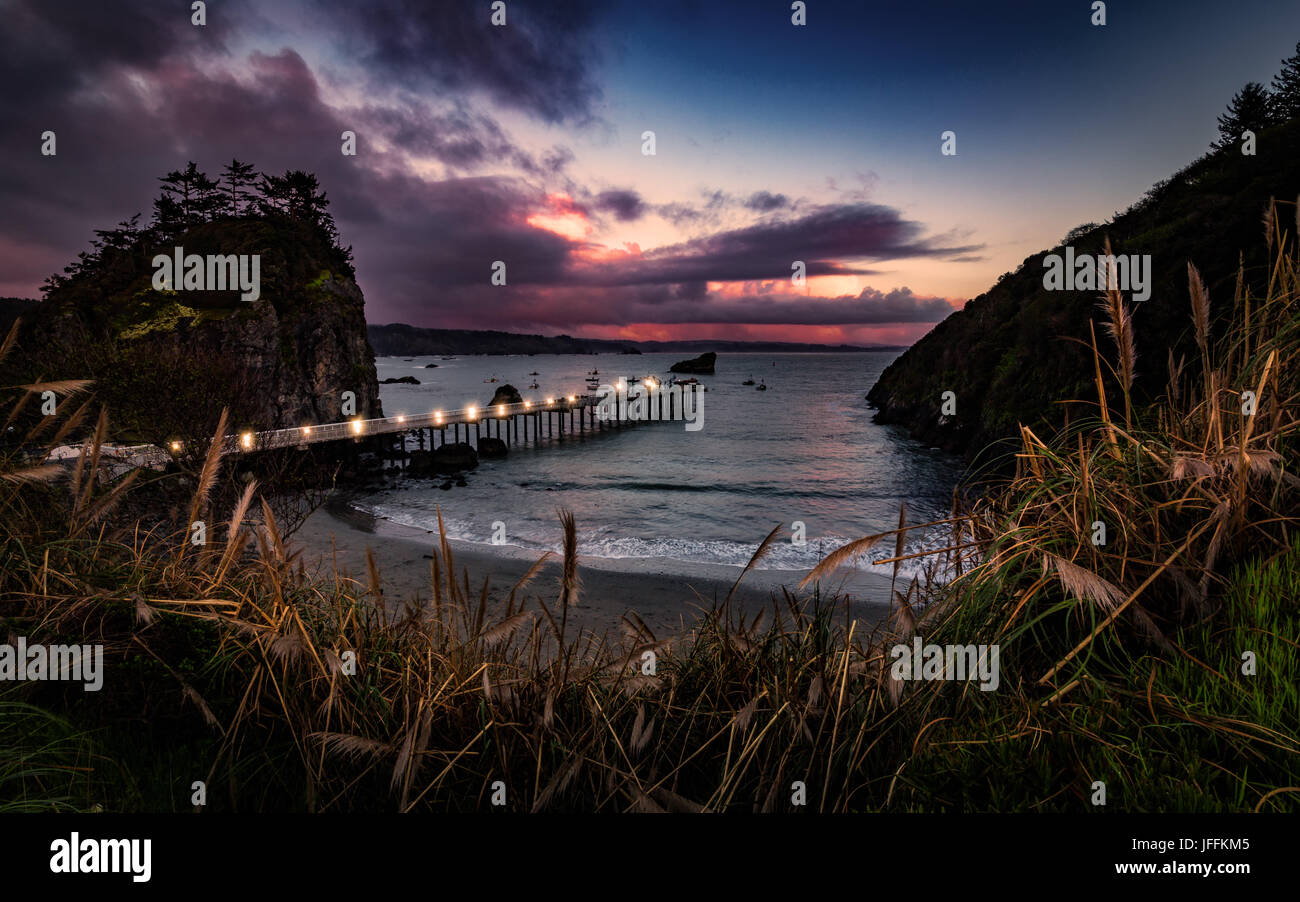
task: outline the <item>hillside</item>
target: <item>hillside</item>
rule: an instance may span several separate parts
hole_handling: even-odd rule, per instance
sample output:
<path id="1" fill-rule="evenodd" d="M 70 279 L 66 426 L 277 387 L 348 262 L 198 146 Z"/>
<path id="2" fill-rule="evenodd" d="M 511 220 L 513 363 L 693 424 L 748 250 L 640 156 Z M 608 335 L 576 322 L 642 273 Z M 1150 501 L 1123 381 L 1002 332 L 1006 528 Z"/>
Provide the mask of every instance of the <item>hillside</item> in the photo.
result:
<path id="1" fill-rule="evenodd" d="M 989 445 L 1015 435 L 1019 423 L 1045 429 L 1063 421 L 1063 400 L 1095 397 L 1091 351 L 1073 339 L 1089 342 L 1089 321 L 1096 322 L 1099 347 L 1113 358 L 1113 346 L 1101 324 L 1097 291 L 1049 291 L 1043 288 L 1044 256 L 1063 252 L 1063 243 L 1030 256 L 1012 273 L 943 321 L 889 366 L 867 395 L 879 422 L 901 424 L 923 441 L 974 457 Z M 1213 321 L 1220 326 L 1231 309 L 1239 262 L 1244 261 L 1246 282 L 1258 294 L 1266 287 L 1268 250 L 1261 221 L 1271 198 L 1277 198 L 1288 234 L 1293 202 L 1300 190 L 1300 120 L 1260 132 L 1257 156 L 1244 156 L 1234 147 L 1209 154 L 1154 187 L 1131 208 L 1107 224 L 1076 230 L 1067 238 L 1077 254 L 1098 254 L 1108 235 L 1115 254 L 1151 254 L 1152 261 L 1151 297 L 1132 306 L 1137 353 L 1135 400 L 1151 400 L 1168 382 L 1168 358 L 1187 356 L 1189 371 L 1196 361 L 1190 326 L 1187 262 L 1195 263 L 1209 288 Z M 941 417 L 942 394 L 948 390 L 956 394 L 956 416 Z"/>
<path id="2" fill-rule="evenodd" d="M 424 328 L 397 323 L 384 325 L 368 325 L 368 337 L 378 356 L 469 355 L 638 353 L 633 342 L 574 338 L 566 335 L 549 337 L 538 334 L 521 334 L 491 330 L 457 330 Z"/>
<path id="3" fill-rule="evenodd" d="M 62 275 L 49 279 L 45 300 L 25 317 L 14 378 L 94 379 L 96 397 L 108 407 L 111 433 L 115 438 L 154 441 L 209 434 L 222 408 L 228 408 L 232 428 L 268 429 L 337 421 L 350 413 L 344 407 L 345 391 L 355 394 L 355 414 L 372 417 L 381 414 L 373 357 L 365 333 L 364 298 L 354 279 L 349 251 L 339 247 L 321 194 L 314 209 L 278 209 L 262 198 L 226 213 L 214 206 L 207 214 L 165 219 L 146 229 L 135 229 L 133 220 L 107 232 Z M 156 289 L 154 259 L 181 247 L 186 255 L 256 255 L 260 262 L 259 297 L 245 301 L 237 290 Z"/>

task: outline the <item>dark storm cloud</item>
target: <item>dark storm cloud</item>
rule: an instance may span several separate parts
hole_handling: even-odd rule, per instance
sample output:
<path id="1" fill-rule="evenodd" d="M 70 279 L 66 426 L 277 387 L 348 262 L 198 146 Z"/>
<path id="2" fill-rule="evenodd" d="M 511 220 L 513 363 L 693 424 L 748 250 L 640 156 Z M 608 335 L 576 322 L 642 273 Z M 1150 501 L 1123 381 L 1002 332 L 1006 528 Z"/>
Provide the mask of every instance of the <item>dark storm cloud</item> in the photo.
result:
<path id="1" fill-rule="evenodd" d="M 68 97 L 18 128 L 8 119 L 0 128 L 13 165 L 0 170 L 0 246 L 7 258 L 3 277 L 7 290 L 23 294 L 68 262 L 91 239 L 91 232 L 140 211 L 148 218 L 158 176 L 193 159 L 212 176 L 233 156 L 253 163 L 263 172 L 303 167 L 318 174 L 346 242 L 354 245 L 360 281 L 376 305 L 407 292 L 420 299 L 436 298 L 429 286 L 486 283 L 493 259 L 508 259 L 512 279 L 555 282 L 571 248 L 565 239 L 527 225 L 524 219 L 544 201 L 538 190 L 516 179 L 455 179 L 431 182 L 379 164 L 367 150 L 367 116 L 383 120 L 383 110 L 369 109 L 364 115 L 341 112 L 323 103 L 315 75 L 295 51 L 249 55 L 238 77 L 218 70 L 206 73 L 176 60 L 156 59 L 149 77 L 165 84 L 165 91 L 140 93 L 131 82 L 140 69 L 104 71 L 99 92 Z M 506 157 L 540 170 L 563 168 L 572 154 L 559 147 L 540 162 L 527 159 L 488 118 L 455 113 L 422 121 L 417 114 L 385 120 L 381 124 L 429 151 L 462 163 Z M 57 129 L 59 154 L 45 158 L 38 153 L 39 133 L 44 126 Z M 355 158 L 340 154 L 340 133 L 348 128 L 358 130 L 361 150 Z M 20 254 L 3 246 L 21 241 Z M 419 145 L 419 136 L 441 143 Z"/>
<path id="2" fill-rule="evenodd" d="M 387 144 L 399 147 L 405 152 L 418 157 L 431 157 L 456 170 L 470 170 L 487 165 L 507 165 L 536 176 L 556 175 L 574 159 L 569 148 L 557 146 L 546 152 L 539 159 L 516 144 L 493 118 L 470 110 L 462 103 L 444 111 L 437 111 L 424 104 L 409 103 L 403 106 L 370 106 L 356 112 L 359 133 L 372 131 L 383 137 Z"/>
<path id="3" fill-rule="evenodd" d="M 467 285 L 489 288 L 493 262 L 501 259 L 507 266 L 507 285 L 562 283 L 564 268 L 574 245 L 566 238 L 528 225 L 524 219 L 543 202 L 543 196 L 514 178 L 480 177 L 432 182 L 401 176 L 373 181 L 372 188 L 387 199 L 385 220 L 357 246 L 359 258 L 364 250 L 365 264 L 359 274 L 367 285 L 379 284 L 384 298 L 406 298 L 416 303 L 439 304 L 447 290 Z"/>
<path id="4" fill-rule="evenodd" d="M 221 49 L 227 30 L 223 21 L 214 16 L 210 25 L 202 28 L 191 25 L 189 5 L 140 2 L 105 2 L 101 0 L 10 0 L 0 4 L 0 83 L 4 88 L 4 111 L 37 108 L 79 87 L 93 88 L 100 73 L 113 66 L 151 68 L 165 58 L 201 47 Z"/>
<path id="5" fill-rule="evenodd" d="M 696 281 L 741 281 L 791 278 L 793 261 L 803 261 L 808 276 L 871 273 L 869 269 L 839 262 L 845 260 L 879 260 L 922 257 L 945 259 L 979 249 L 978 245 L 948 245 L 924 236 L 920 223 L 903 219 L 898 211 L 883 205 L 857 204 L 821 207 L 804 216 L 777 221 L 767 220 L 744 228 L 718 233 L 666 248 L 655 250 L 635 259 L 575 273 L 577 280 L 608 285 L 678 283 Z"/>
<path id="6" fill-rule="evenodd" d="M 601 93 L 591 70 L 598 53 L 590 32 L 598 3 L 590 0 L 511 0 L 507 5 L 507 26 L 499 27 L 490 24 L 490 4 L 455 0 L 313 0 L 322 20 L 329 23 L 344 46 L 359 53 L 371 78 L 378 84 L 422 85 L 448 91 L 481 90 L 502 106 L 518 109 L 549 122 L 581 123 L 592 119 Z"/>
<path id="7" fill-rule="evenodd" d="M 96 91 L 73 91 L 47 105 L 0 120 L 0 141 L 8 164 L 0 172 L 0 234 L 19 236 L 35 248 L 15 261 L 19 267 L 44 270 L 35 283 L 67 262 L 89 241 L 91 229 L 112 224 L 139 211 L 147 217 L 158 190 L 157 177 L 193 159 L 212 176 L 233 156 L 253 162 L 262 172 L 298 168 L 316 171 L 340 220 L 374 221 L 379 217 L 378 198 L 364 186 L 364 166 L 339 152 L 340 133 L 349 126 L 321 101 L 314 76 L 297 53 L 288 50 L 272 55 L 253 53 L 244 61 L 239 79 L 227 73 L 201 74 L 196 67 L 170 58 L 154 60 L 154 69 L 107 67 L 98 75 Z M 46 157 L 38 152 L 40 132 L 48 128 L 57 133 L 58 156 Z M 31 279 L 35 272 L 5 272 L 7 280 Z"/>

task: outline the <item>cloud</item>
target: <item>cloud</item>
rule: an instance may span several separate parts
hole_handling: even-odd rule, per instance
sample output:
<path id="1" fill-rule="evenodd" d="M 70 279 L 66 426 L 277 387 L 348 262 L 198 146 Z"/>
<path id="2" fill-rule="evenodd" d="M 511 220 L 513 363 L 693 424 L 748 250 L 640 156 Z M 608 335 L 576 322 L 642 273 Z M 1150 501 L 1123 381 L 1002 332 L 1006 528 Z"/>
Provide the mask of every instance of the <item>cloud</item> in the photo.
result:
<path id="1" fill-rule="evenodd" d="M 754 193 L 744 201 L 743 206 L 748 209 L 762 213 L 770 212 L 775 210 L 790 207 L 790 200 L 785 194 L 774 194 L 765 190 Z"/>
<path id="2" fill-rule="evenodd" d="M 404 154 L 417 159 L 436 159 L 456 174 L 488 167 L 508 167 L 539 177 L 559 175 L 574 159 L 572 151 L 562 146 L 553 147 L 537 157 L 514 142 L 495 119 L 483 113 L 472 111 L 461 101 L 440 112 L 428 104 L 407 99 L 404 104 L 374 104 L 341 116 L 352 124 L 363 139 L 377 138 Z"/>
<path id="3" fill-rule="evenodd" d="M 792 293 L 746 297 L 711 296 L 705 305 L 697 292 L 681 290 L 686 286 L 677 286 L 654 300 L 644 293 L 640 298 L 649 322 L 715 324 L 738 323 L 783 325 L 873 325 L 938 322 L 953 312 L 954 307 L 941 297 L 918 297 L 907 287 L 884 292 L 868 287 L 857 296 L 821 297 Z"/>
<path id="4" fill-rule="evenodd" d="M 592 0 L 551 0 L 507 3 L 507 25 L 498 27 L 490 23 L 490 4 L 447 0 L 365 0 L 313 0 L 320 21 L 329 25 L 333 35 L 361 64 L 373 84 L 383 91 L 395 83 L 449 92 L 480 91 L 501 106 L 520 110 L 547 122 L 581 124 L 595 120 L 595 107 L 602 95 L 591 68 L 600 55 L 592 33 L 598 5 Z"/>
<path id="5" fill-rule="evenodd" d="M 616 219 L 623 222 L 634 221 L 641 218 L 645 214 L 647 207 L 639 194 L 632 190 L 625 189 L 604 191 L 596 195 L 592 203 L 593 208 L 600 211 L 612 213 Z"/>
<path id="6" fill-rule="evenodd" d="M 936 323 L 955 311 L 951 302 L 939 297 L 917 296 L 907 287 L 884 292 L 869 287 L 855 296 L 823 297 L 792 293 L 734 296 L 709 291 L 705 282 L 694 282 L 671 285 L 636 285 L 611 287 L 522 285 L 503 289 L 485 285 L 461 286 L 450 291 L 437 325 L 446 328 L 484 328 L 478 309 L 491 308 L 493 316 L 511 321 L 513 328 L 527 331 L 570 332 L 593 328 L 619 328 L 634 323 L 689 327 L 726 326 L 869 328 L 896 325 L 918 326 Z M 418 323 L 418 309 L 406 309 L 400 320 Z M 678 334 L 689 334 L 688 327 Z"/>
<path id="7" fill-rule="evenodd" d="M 576 281 L 606 285 L 679 283 L 697 281 L 739 281 L 790 278 L 793 261 L 803 261 L 808 276 L 869 274 L 873 271 L 845 261 L 881 260 L 922 257 L 945 259 L 979 249 L 982 245 L 947 245 L 924 236 L 921 224 L 903 218 L 897 210 L 883 205 L 855 204 L 822 206 L 805 215 L 781 220 L 766 220 L 750 226 L 709 235 L 680 244 L 651 251 L 634 260 L 590 267 L 573 273 Z"/>

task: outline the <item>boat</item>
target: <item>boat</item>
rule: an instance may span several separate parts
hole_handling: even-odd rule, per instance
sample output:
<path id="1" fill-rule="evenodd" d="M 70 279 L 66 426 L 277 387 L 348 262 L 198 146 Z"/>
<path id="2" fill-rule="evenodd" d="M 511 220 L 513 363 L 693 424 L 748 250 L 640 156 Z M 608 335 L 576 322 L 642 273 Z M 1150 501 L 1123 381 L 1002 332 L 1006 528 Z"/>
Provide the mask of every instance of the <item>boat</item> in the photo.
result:
<path id="1" fill-rule="evenodd" d="M 499 381 L 495 376 L 491 377 L 491 378 L 483 380 L 484 383 L 495 383 Z"/>
<path id="2" fill-rule="evenodd" d="M 766 391 L 767 387 L 764 382 L 760 381 L 760 383 L 755 390 L 762 391 Z"/>
<path id="3" fill-rule="evenodd" d="M 540 374 L 536 371 L 533 371 L 526 375 L 532 376 L 536 376 Z"/>
<path id="4" fill-rule="evenodd" d="M 528 387 L 531 389 L 537 389 L 541 386 L 535 381 L 533 381 Z"/>
<path id="5" fill-rule="evenodd" d="M 751 377 L 743 382 L 742 381 L 742 385 L 747 386 L 751 386 L 755 385 L 755 381 Z"/>

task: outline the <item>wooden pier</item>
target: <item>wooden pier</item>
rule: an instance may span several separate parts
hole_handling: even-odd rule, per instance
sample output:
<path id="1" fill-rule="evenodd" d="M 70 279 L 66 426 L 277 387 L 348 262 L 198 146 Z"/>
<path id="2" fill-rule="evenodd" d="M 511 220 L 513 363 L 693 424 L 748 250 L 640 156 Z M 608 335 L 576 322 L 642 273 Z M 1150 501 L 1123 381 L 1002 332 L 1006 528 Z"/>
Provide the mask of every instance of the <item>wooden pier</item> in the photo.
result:
<path id="1" fill-rule="evenodd" d="M 370 419 L 354 418 L 339 422 L 256 432 L 246 432 L 227 436 L 223 454 L 241 455 L 281 448 L 305 448 L 314 444 L 352 440 L 357 442 L 383 435 L 401 436 L 403 454 L 408 436 L 414 439 L 420 450 L 433 450 L 444 445 L 465 442 L 476 448 L 483 437 L 498 439 L 510 448 L 564 437 L 649 422 L 674 420 L 682 415 L 682 391 L 700 391 L 700 385 L 667 387 L 657 383 L 646 395 L 649 418 L 627 419 L 627 397 L 617 391 L 611 397 L 614 416 L 602 419 L 598 412 L 603 397 L 587 394 L 516 403 L 492 405 Z M 101 456 L 129 466 L 164 467 L 181 448 L 176 441 L 167 449 L 152 445 L 105 446 Z M 67 448 L 73 457 L 80 449 Z M 55 459 L 71 455 L 55 453 Z"/>
<path id="2" fill-rule="evenodd" d="M 285 447 L 303 447 L 312 444 L 395 434 L 413 434 L 421 449 L 432 450 L 446 444 L 465 442 L 477 448 L 480 438 L 498 438 L 508 446 L 540 441 L 544 438 L 563 438 L 566 433 L 587 432 L 614 425 L 618 420 L 601 421 L 597 413 L 598 399 L 588 394 L 537 402 L 527 401 L 483 407 L 471 406 L 460 409 L 371 419 L 357 418 L 329 424 L 242 434 L 227 440 L 235 443 L 230 453 L 247 453 Z"/>

